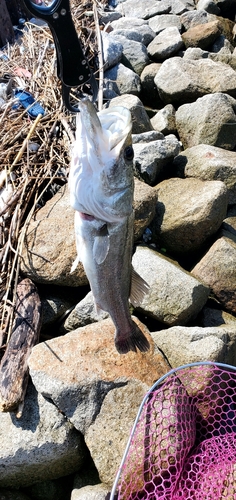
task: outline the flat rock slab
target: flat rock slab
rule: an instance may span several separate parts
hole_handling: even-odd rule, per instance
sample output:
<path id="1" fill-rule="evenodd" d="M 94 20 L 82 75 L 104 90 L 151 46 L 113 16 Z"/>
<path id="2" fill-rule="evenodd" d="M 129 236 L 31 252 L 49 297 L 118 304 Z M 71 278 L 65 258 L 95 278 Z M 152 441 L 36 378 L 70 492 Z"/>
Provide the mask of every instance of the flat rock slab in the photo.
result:
<path id="1" fill-rule="evenodd" d="M 168 372 L 168 367 L 160 351 L 154 354 L 154 344 L 146 327 L 135 318 L 143 332 L 150 339 L 151 347 L 146 354 L 130 352 L 124 355 L 119 355 L 114 346 L 114 326 L 111 320 L 107 319 L 78 329 L 65 335 L 40 344 L 34 348 L 29 360 L 30 373 L 34 384 L 39 392 L 51 399 L 73 424 L 77 429 L 84 433 L 98 414 L 105 395 L 114 388 L 125 386 L 129 379 L 136 379 L 150 386 L 164 373 Z"/>

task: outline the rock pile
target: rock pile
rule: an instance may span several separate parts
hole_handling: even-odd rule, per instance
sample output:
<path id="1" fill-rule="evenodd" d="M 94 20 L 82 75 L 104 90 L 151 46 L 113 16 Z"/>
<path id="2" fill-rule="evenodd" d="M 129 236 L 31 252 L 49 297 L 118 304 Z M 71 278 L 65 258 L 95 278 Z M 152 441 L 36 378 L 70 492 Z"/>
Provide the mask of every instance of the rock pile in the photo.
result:
<path id="1" fill-rule="evenodd" d="M 37 283 L 43 303 L 42 342 L 34 348 L 29 361 L 30 374 L 33 384 L 28 389 L 23 417 L 18 420 L 12 415 L 0 414 L 0 433 L 3 446 L 0 455 L 0 488 L 24 488 L 21 493 L 12 491 L 11 499 L 52 500 L 56 498 L 79 500 L 107 499 L 141 400 L 152 383 L 172 367 L 194 361 L 211 360 L 236 365 L 236 63 L 236 31 L 234 21 L 236 9 L 234 0 L 138 0 L 114 0 L 106 11 L 99 14 L 105 27 L 102 33 L 105 60 L 104 97 L 108 106 L 123 105 L 130 109 L 133 120 L 135 191 L 134 201 L 136 250 L 133 257 L 133 266 L 150 285 L 150 291 L 134 314 L 141 320 L 140 326 L 150 338 L 150 353 L 118 355 L 113 344 L 114 327 L 109 317 L 97 317 L 82 265 L 71 275 L 70 269 L 76 254 L 73 225 L 73 211 L 69 205 L 67 187 L 63 188 L 40 210 L 29 226 L 22 252 L 21 273 Z M 77 472 L 73 490 L 63 487 L 57 478 Z M 35 482 L 41 482 L 41 491 L 47 491 L 42 498 Z"/>

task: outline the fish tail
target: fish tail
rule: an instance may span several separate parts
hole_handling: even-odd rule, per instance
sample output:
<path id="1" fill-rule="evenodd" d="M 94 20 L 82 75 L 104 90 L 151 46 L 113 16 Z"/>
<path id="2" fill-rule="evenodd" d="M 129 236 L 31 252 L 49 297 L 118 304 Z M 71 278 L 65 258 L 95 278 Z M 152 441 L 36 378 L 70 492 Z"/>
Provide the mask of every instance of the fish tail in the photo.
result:
<path id="1" fill-rule="evenodd" d="M 124 354 L 130 351 L 138 352 L 137 351 L 138 348 L 142 352 L 146 352 L 150 349 L 150 344 L 139 327 L 132 321 L 131 329 L 127 333 L 116 331 L 115 340 L 115 345 L 117 350 L 120 354 Z"/>

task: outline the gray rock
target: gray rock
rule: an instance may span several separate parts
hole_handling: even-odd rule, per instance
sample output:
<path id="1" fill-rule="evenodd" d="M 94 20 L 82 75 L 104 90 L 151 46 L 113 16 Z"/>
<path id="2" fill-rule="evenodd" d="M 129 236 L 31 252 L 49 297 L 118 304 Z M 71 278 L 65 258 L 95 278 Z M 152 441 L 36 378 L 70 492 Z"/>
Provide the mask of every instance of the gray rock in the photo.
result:
<path id="1" fill-rule="evenodd" d="M 22 251 L 21 268 L 21 272 L 35 282 L 42 283 L 53 284 L 63 286 L 77 286 L 84 285 L 88 283 L 82 264 L 78 265 L 74 273 L 70 273 L 72 264 L 76 257 L 76 250 L 74 230 L 74 209 L 70 206 L 69 193 L 67 187 L 62 187 L 60 191 L 41 208 L 37 213 L 34 220 L 32 218 L 27 230 Z"/>
<path id="2" fill-rule="evenodd" d="M 191 274 L 184 270 L 175 262 L 168 259 L 154 250 L 144 246 L 137 247 L 132 261 L 134 268 L 150 286 L 150 290 L 145 296 L 139 309 L 143 314 L 148 315 L 168 325 L 185 324 L 191 319 L 197 315 L 206 302 L 210 292 L 209 288 L 205 286 L 198 280 L 192 280 Z"/>
<path id="3" fill-rule="evenodd" d="M 210 57 L 210 53 L 207 51 L 203 50 L 199 47 L 191 47 L 187 48 L 183 55 L 183 59 L 197 60 L 199 59 L 206 58 Z"/>
<path id="4" fill-rule="evenodd" d="M 99 9 L 99 23 L 105 25 L 114 22 L 122 17 L 122 14 L 118 12 L 114 11 L 103 11 Z"/>
<path id="5" fill-rule="evenodd" d="M 162 133 L 155 130 L 152 130 L 150 131 L 138 134 L 132 134 L 132 140 L 133 144 L 142 143 L 147 143 L 158 140 L 162 140 L 164 139 L 164 135 Z"/>
<path id="6" fill-rule="evenodd" d="M 156 34 L 157 35 L 158 34 L 165 29 L 171 27 L 176 27 L 180 32 L 181 28 L 181 24 L 180 17 L 174 14 L 165 14 L 161 15 L 155 16 L 150 19 L 149 19 L 148 23 L 150 27 Z"/>
<path id="7" fill-rule="evenodd" d="M 161 98 L 166 103 L 175 103 L 178 105 L 194 101 L 198 98 L 206 94 L 222 92 L 236 97 L 236 72 L 230 67 L 220 62 L 215 62 L 209 59 L 196 59 L 194 61 L 190 55 L 191 59 L 175 57 L 164 61 L 154 80 Z"/>
<path id="8" fill-rule="evenodd" d="M 141 82 L 141 98 L 143 103 L 149 106 L 153 109 L 159 109 L 163 107 L 163 102 L 160 98 L 158 93 L 157 88 L 154 82 L 154 79 L 161 66 L 161 63 L 151 63 L 145 67 L 140 76 Z"/>
<path id="9" fill-rule="evenodd" d="M 135 178 L 134 183 L 134 200 L 133 204 L 135 217 L 134 224 L 134 241 L 138 241 L 142 237 L 143 233 L 146 228 L 151 222 L 154 217 L 156 209 L 157 195 L 156 190 L 144 183 Z"/>
<path id="10" fill-rule="evenodd" d="M 212 361 L 235 364 L 236 360 L 236 330 L 235 326 L 225 325 L 224 326 L 201 328 L 201 327 L 174 326 L 169 329 L 151 333 L 157 347 L 162 350 L 173 368 L 189 363 L 204 361 Z"/>
<path id="11" fill-rule="evenodd" d="M 100 479 L 106 484 L 112 486 L 114 480 L 124 452 L 129 436 L 133 424 L 138 410 L 143 398 L 148 390 L 148 386 L 136 380 L 130 380 L 126 386 L 112 391 L 105 397 L 104 401 L 99 414 L 94 422 L 89 428 L 85 434 L 85 441 L 90 450 L 91 455 L 98 471 Z"/>
<path id="12" fill-rule="evenodd" d="M 112 36 L 113 40 L 117 40 L 123 47 L 123 55 L 122 60 L 123 64 L 130 68 L 132 70 L 139 75 L 141 74 L 145 66 L 148 64 L 149 60 L 147 53 L 147 50 L 144 44 L 134 40 L 126 38 L 125 36 L 119 35 L 113 31 Z"/>
<path id="13" fill-rule="evenodd" d="M 89 292 L 73 309 L 68 316 L 61 326 L 59 330 L 60 333 L 63 334 L 66 332 L 72 331 L 77 328 L 82 327 L 88 324 L 100 321 L 102 319 L 108 318 L 109 314 L 104 311 L 97 312 L 93 297 L 92 292 Z"/>
<path id="14" fill-rule="evenodd" d="M 234 48 L 226 38 L 224 35 L 220 35 L 220 37 L 219 35 L 213 44 L 212 44 L 211 48 L 211 52 L 218 53 L 218 54 L 226 57 L 226 56 L 230 57 L 233 52 Z"/>
<path id="15" fill-rule="evenodd" d="M 236 145 L 236 122 L 235 107 L 236 101 L 229 95 L 221 93 L 216 93 L 207 95 L 190 104 L 185 104 L 179 107 L 176 113 L 176 124 L 180 139 L 185 149 L 202 143 L 230 150 L 234 149 Z"/>
<path id="16" fill-rule="evenodd" d="M 187 30 L 191 27 L 193 27 L 197 25 L 207 23 L 208 21 L 208 15 L 206 11 L 201 11 L 191 10 L 193 11 L 188 11 L 184 13 L 181 15 L 180 20 L 185 30 Z"/>
<path id="17" fill-rule="evenodd" d="M 176 132 L 175 113 L 175 109 L 173 105 L 172 104 L 168 104 L 154 115 L 151 119 L 151 123 L 154 129 L 161 132 L 165 135 L 171 134 L 175 134 Z"/>
<path id="18" fill-rule="evenodd" d="M 193 10 L 196 8 L 195 1 L 195 0 L 164 0 L 168 6 L 169 1 L 170 1 L 171 7 L 170 13 L 173 14 L 180 15 L 185 12 L 189 10 Z"/>
<path id="19" fill-rule="evenodd" d="M 50 327 L 57 321 L 71 308 L 81 299 L 81 290 L 80 286 L 78 291 L 77 288 L 73 288 L 73 291 L 67 287 L 55 287 L 41 286 L 39 292 L 42 305 L 42 331 Z"/>
<path id="20" fill-rule="evenodd" d="M 127 385 L 130 379 L 135 379 L 150 386 L 154 380 L 166 372 L 167 366 L 161 353 L 154 350 L 154 346 L 147 328 L 137 319 L 133 318 L 150 341 L 150 350 L 144 354 L 131 352 L 124 356 L 117 353 L 114 343 L 114 325 L 109 318 L 75 330 L 64 335 L 39 344 L 32 351 L 29 361 L 30 374 L 37 391 L 52 401 L 74 426 L 78 430 L 84 434 L 100 412 L 104 398 L 109 392 Z M 114 440 L 113 445 L 116 449 L 117 444 Z"/>
<path id="21" fill-rule="evenodd" d="M 103 31 L 102 32 L 102 43 L 103 51 L 104 71 L 118 64 L 121 60 L 123 51 L 123 47 L 121 43 L 117 40 L 114 40 L 112 36 L 107 33 Z"/>
<path id="22" fill-rule="evenodd" d="M 236 204 L 236 152 L 230 151 L 220 148 L 203 144 L 200 144 L 186 149 L 175 158 L 173 164 L 176 174 L 181 177 L 194 177 L 203 180 L 214 180 L 216 179 L 224 182 L 228 190 L 228 194 L 229 204 Z"/>
<path id="23" fill-rule="evenodd" d="M 149 56 L 152 60 L 158 61 L 166 59 L 171 57 L 175 55 L 180 49 L 184 47 L 184 44 L 178 29 L 177 27 L 169 27 L 160 32 L 147 47 L 147 52 Z"/>
<path id="24" fill-rule="evenodd" d="M 136 175 L 150 185 L 154 186 L 158 181 L 158 179 L 163 172 L 164 168 L 171 164 L 173 159 L 180 152 L 180 144 L 176 136 L 170 134 L 163 139 L 150 142 L 151 143 L 141 143 L 133 144 L 134 154 L 134 170 Z"/>
<path id="25" fill-rule="evenodd" d="M 123 16 L 118 20 L 116 20 L 110 23 L 113 30 L 120 29 L 131 29 L 131 28 L 138 32 L 143 26 L 148 26 L 148 21 L 141 18 L 128 16 Z"/>
<path id="26" fill-rule="evenodd" d="M 154 242 L 163 247 L 173 255 L 183 255 L 199 250 L 209 237 L 217 232 L 227 212 L 227 190 L 223 182 L 219 181 L 203 181 L 193 178 L 182 179 L 174 178 L 162 181 L 155 188 L 158 194 L 158 200 L 156 214 L 150 227 L 153 232 L 153 238 Z"/>
<path id="27" fill-rule="evenodd" d="M 119 95 L 125 94 L 129 94 L 139 96 L 141 89 L 141 85 L 139 76 L 133 71 L 121 63 L 120 63 L 104 72 L 104 87 L 103 94 L 105 99 L 112 99 Z"/>
<path id="28" fill-rule="evenodd" d="M 101 483 L 101 484 L 85 486 L 79 489 L 75 488 L 72 490 L 71 499 L 72 500 L 108 500 L 109 496 L 108 495 L 110 492 L 110 488 L 109 488 L 105 485 Z"/>
<path id="29" fill-rule="evenodd" d="M 138 27 L 138 32 L 133 26 L 128 28 L 122 28 L 116 29 L 111 33 L 115 36 L 123 36 L 130 40 L 132 40 L 141 43 L 145 46 L 146 46 L 154 39 L 155 35 L 154 31 L 146 24 L 144 24 Z"/>
<path id="30" fill-rule="evenodd" d="M 135 2 L 132 0 L 126 0 L 120 4 L 116 7 L 116 11 L 120 12 L 125 16 L 129 16 L 131 12 L 133 17 L 141 18 L 145 20 L 156 15 L 161 14 L 169 13 L 171 9 L 170 0 L 159 0 L 158 2 L 155 0 L 149 0 L 148 2 L 145 0 L 139 0 L 139 2 Z"/>
<path id="31" fill-rule="evenodd" d="M 198 11 L 199 10 L 203 10 L 211 14 L 220 15 L 221 12 L 219 8 L 213 0 L 199 0 L 196 7 Z"/>
<path id="32" fill-rule="evenodd" d="M 123 106 L 129 109 L 131 113 L 132 119 L 132 133 L 137 134 L 147 132 L 152 130 L 153 128 L 151 124 L 150 120 L 144 107 L 140 99 L 134 95 L 126 94 L 113 99 L 109 102 L 109 106 Z"/>
<path id="33" fill-rule="evenodd" d="M 211 288 L 218 301 L 230 312 L 235 313 L 236 311 L 236 275 L 235 271 L 236 261 L 236 237 L 231 233 L 225 232 L 223 237 L 219 238 L 210 248 L 208 251 L 192 270 L 192 275 L 203 281 Z"/>
<path id="34" fill-rule="evenodd" d="M 51 402 L 46 401 L 41 395 L 37 393 L 34 387 L 30 384 L 27 391 L 23 413 L 21 418 L 17 419 L 15 415 L 11 413 L 0 413 L 0 433 L 1 441 L 0 464 L 0 487 L 12 487 L 16 488 L 28 486 L 34 483 L 44 480 L 53 479 L 70 474 L 78 470 L 81 466 L 87 453 L 81 436 Z"/>

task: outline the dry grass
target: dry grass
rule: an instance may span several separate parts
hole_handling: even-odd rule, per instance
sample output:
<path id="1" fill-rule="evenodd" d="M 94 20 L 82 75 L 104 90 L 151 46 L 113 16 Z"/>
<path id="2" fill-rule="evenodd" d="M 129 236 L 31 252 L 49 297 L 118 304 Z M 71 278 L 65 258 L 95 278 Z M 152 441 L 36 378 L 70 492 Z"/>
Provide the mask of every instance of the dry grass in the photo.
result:
<path id="1" fill-rule="evenodd" d="M 10 336 L 14 314 L 15 293 L 20 277 L 20 255 L 26 229 L 31 218 L 47 199 L 52 196 L 59 186 L 67 181 L 71 144 L 73 140 L 74 119 L 63 107 L 60 82 L 56 75 L 56 59 L 51 32 L 47 27 L 37 27 L 27 22 L 27 28 L 19 42 L 7 47 L 1 52 L 5 57 L 0 57 L 0 77 L 6 74 L 10 75 L 13 88 L 20 87 L 30 92 L 46 111 L 45 115 L 32 120 L 24 108 L 14 108 L 14 99 L 11 95 L 0 109 L 0 160 L 1 164 L 0 179 L 0 347 L 2 352 Z M 98 74 L 98 48 L 97 36 L 99 29 L 94 12 L 107 6 L 107 0 L 75 1 L 71 3 L 73 17 L 78 34 L 82 42 L 85 54 L 95 74 Z M 19 67 L 31 72 L 29 77 L 16 75 Z"/>

